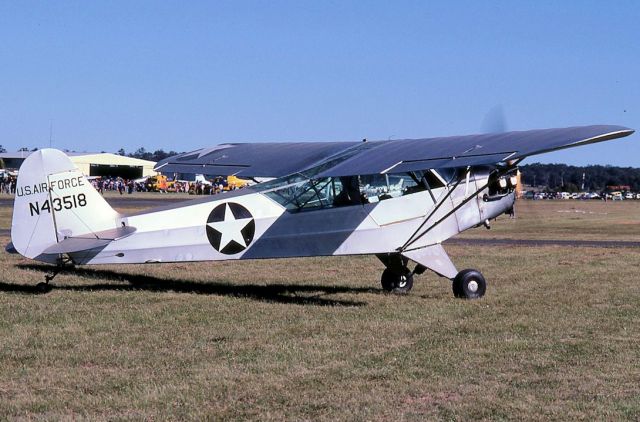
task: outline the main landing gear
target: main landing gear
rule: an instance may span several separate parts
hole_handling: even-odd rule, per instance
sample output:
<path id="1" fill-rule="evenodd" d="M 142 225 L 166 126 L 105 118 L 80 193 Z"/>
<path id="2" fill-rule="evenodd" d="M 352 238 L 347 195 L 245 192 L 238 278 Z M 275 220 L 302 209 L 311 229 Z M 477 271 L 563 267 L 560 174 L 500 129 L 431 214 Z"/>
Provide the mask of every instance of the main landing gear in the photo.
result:
<path id="1" fill-rule="evenodd" d="M 386 291 L 398 294 L 406 294 L 413 288 L 414 274 L 422 274 L 426 269 L 424 265 L 417 264 L 413 271 L 408 268 L 409 260 L 405 257 L 398 254 L 381 254 L 377 256 L 387 268 L 382 272 L 381 282 L 382 288 Z M 487 283 L 485 279 L 479 271 L 472 269 L 466 269 L 457 273 L 452 282 L 453 293 L 456 298 L 471 299 L 477 299 L 485 295 Z"/>
<path id="2" fill-rule="evenodd" d="M 386 291 L 398 294 L 406 294 L 412 289 L 414 280 L 414 274 L 422 274 L 426 269 L 426 268 L 418 264 L 412 272 L 408 267 L 408 259 L 394 253 L 393 255 L 378 255 L 378 258 L 384 263 L 387 268 L 382 272 L 381 282 L 382 288 Z"/>
<path id="3" fill-rule="evenodd" d="M 385 269 L 382 274 L 381 280 L 382 288 L 387 291 L 400 294 L 409 292 L 413 286 L 413 273 L 409 269 L 405 267 L 399 273 L 389 268 Z"/>

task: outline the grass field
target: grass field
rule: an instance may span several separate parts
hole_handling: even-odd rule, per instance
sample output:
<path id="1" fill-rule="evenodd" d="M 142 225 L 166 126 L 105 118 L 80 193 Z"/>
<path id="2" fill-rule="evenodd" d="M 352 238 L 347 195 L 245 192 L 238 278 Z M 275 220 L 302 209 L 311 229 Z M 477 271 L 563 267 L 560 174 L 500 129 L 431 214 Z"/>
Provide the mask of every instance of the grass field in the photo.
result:
<path id="1" fill-rule="evenodd" d="M 461 234 L 462 237 L 542 239 L 610 240 L 635 241 L 640 241 L 640 201 L 616 201 L 546 200 L 540 201 L 522 200 L 517 202 L 516 208 L 517 218 L 512 220 L 505 216 L 499 218 L 498 223 L 492 225 L 492 229 L 488 232 L 484 230 L 470 230 Z"/>
<path id="2" fill-rule="evenodd" d="M 419 276 L 410 295 L 396 296 L 380 292 L 379 277 L 383 267 L 375 257 L 325 258 L 238 262 L 89 267 L 57 276 L 53 292 L 37 295 L 32 287 L 43 278 L 46 267 L 7 253 L 0 253 L 0 419 L 146 419 L 375 420 L 524 420 L 558 419 L 637 420 L 640 416 L 640 286 L 638 279 L 640 252 L 637 248 L 479 247 L 452 245 L 447 248 L 458 268 L 478 267 L 490 283 L 485 298 L 475 301 L 454 300 L 449 282 L 430 273 Z M 611 203 L 568 201 L 519 202 L 517 220 L 499 219 L 490 231 L 478 228 L 463 235 L 473 237 L 628 240 L 640 240 L 640 203 Z M 10 209 L 1 208 L 0 228 L 9 228 Z"/>

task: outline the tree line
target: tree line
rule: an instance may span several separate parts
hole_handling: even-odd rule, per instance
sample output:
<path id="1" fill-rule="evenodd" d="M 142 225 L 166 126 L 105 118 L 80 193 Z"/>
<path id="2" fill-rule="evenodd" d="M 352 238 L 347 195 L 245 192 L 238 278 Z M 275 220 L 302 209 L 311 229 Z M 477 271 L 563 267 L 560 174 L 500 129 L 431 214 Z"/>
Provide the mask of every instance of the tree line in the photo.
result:
<path id="1" fill-rule="evenodd" d="M 159 161 L 171 156 L 179 154 L 179 152 L 173 151 L 166 152 L 162 149 L 157 150 L 152 152 L 147 150 L 143 147 L 139 147 L 135 152 L 130 153 L 126 153 L 125 148 L 121 148 L 115 153 L 119 155 L 152 161 Z"/>
<path id="2" fill-rule="evenodd" d="M 564 191 L 569 192 L 592 191 L 600 192 L 605 190 L 607 186 L 616 186 L 625 185 L 630 186 L 632 191 L 636 192 L 640 191 L 640 168 L 595 165 L 583 166 L 571 166 L 563 164 L 546 164 L 534 163 L 520 166 L 523 184 L 553 191 Z"/>
<path id="3" fill-rule="evenodd" d="M 156 162 L 168 157 L 179 154 L 179 152 L 173 151 L 166 152 L 162 149 L 156 150 L 152 152 L 151 151 L 147 151 L 144 147 L 140 147 L 135 151 L 127 154 L 124 148 L 120 148 L 116 153 L 116 154 L 129 157 L 142 159 Z M 38 150 L 40 148 L 32 148 L 22 147 L 18 149 L 18 152 L 33 152 Z M 0 153 L 5 153 L 7 152 L 6 148 L 2 145 L 0 145 Z M 76 152 L 65 149 L 64 149 L 64 152 Z M 101 151 L 102 154 L 106 151 Z"/>

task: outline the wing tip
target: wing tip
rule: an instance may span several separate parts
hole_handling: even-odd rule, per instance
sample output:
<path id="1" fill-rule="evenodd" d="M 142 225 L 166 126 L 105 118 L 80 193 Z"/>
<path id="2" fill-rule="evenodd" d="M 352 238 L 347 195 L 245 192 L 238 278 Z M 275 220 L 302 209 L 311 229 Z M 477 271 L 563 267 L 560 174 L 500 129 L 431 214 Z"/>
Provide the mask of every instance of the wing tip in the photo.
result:
<path id="1" fill-rule="evenodd" d="M 625 128 L 624 127 L 623 132 L 625 132 L 623 136 L 627 136 L 631 135 L 635 133 L 635 130 L 630 128 Z"/>

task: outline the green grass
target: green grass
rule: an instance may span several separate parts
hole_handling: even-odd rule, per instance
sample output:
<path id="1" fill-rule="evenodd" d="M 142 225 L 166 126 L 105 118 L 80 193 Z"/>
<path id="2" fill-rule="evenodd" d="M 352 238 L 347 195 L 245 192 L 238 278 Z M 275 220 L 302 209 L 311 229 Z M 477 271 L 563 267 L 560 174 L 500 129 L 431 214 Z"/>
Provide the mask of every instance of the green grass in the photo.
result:
<path id="1" fill-rule="evenodd" d="M 14 255 L 0 254 L 0 419 L 123 419 L 408 420 L 637 419 L 640 415 L 640 291 L 637 274 L 640 267 L 639 249 L 490 247 L 448 246 L 457 268 L 480 268 L 490 283 L 486 297 L 477 301 L 454 300 L 449 282 L 430 273 L 417 278 L 412 294 L 400 297 L 379 291 L 379 277 L 383 267 L 374 257 L 324 258 L 237 262 L 85 267 L 80 272 L 59 274 L 53 292 L 38 296 L 31 287 L 43 279 L 45 267 Z M 583 220 L 584 232 L 574 233 L 572 215 L 553 211 L 553 207 L 571 206 L 540 201 L 519 208 L 519 221 L 499 220 L 491 231 L 471 231 L 472 236 L 493 234 L 555 237 L 549 229 L 579 237 L 597 235 L 600 216 Z M 638 221 L 637 207 L 604 214 L 606 240 L 619 239 L 616 233 L 634 231 L 636 226 L 622 230 L 623 221 Z M 541 229 L 527 229 L 528 215 L 552 215 Z"/>

